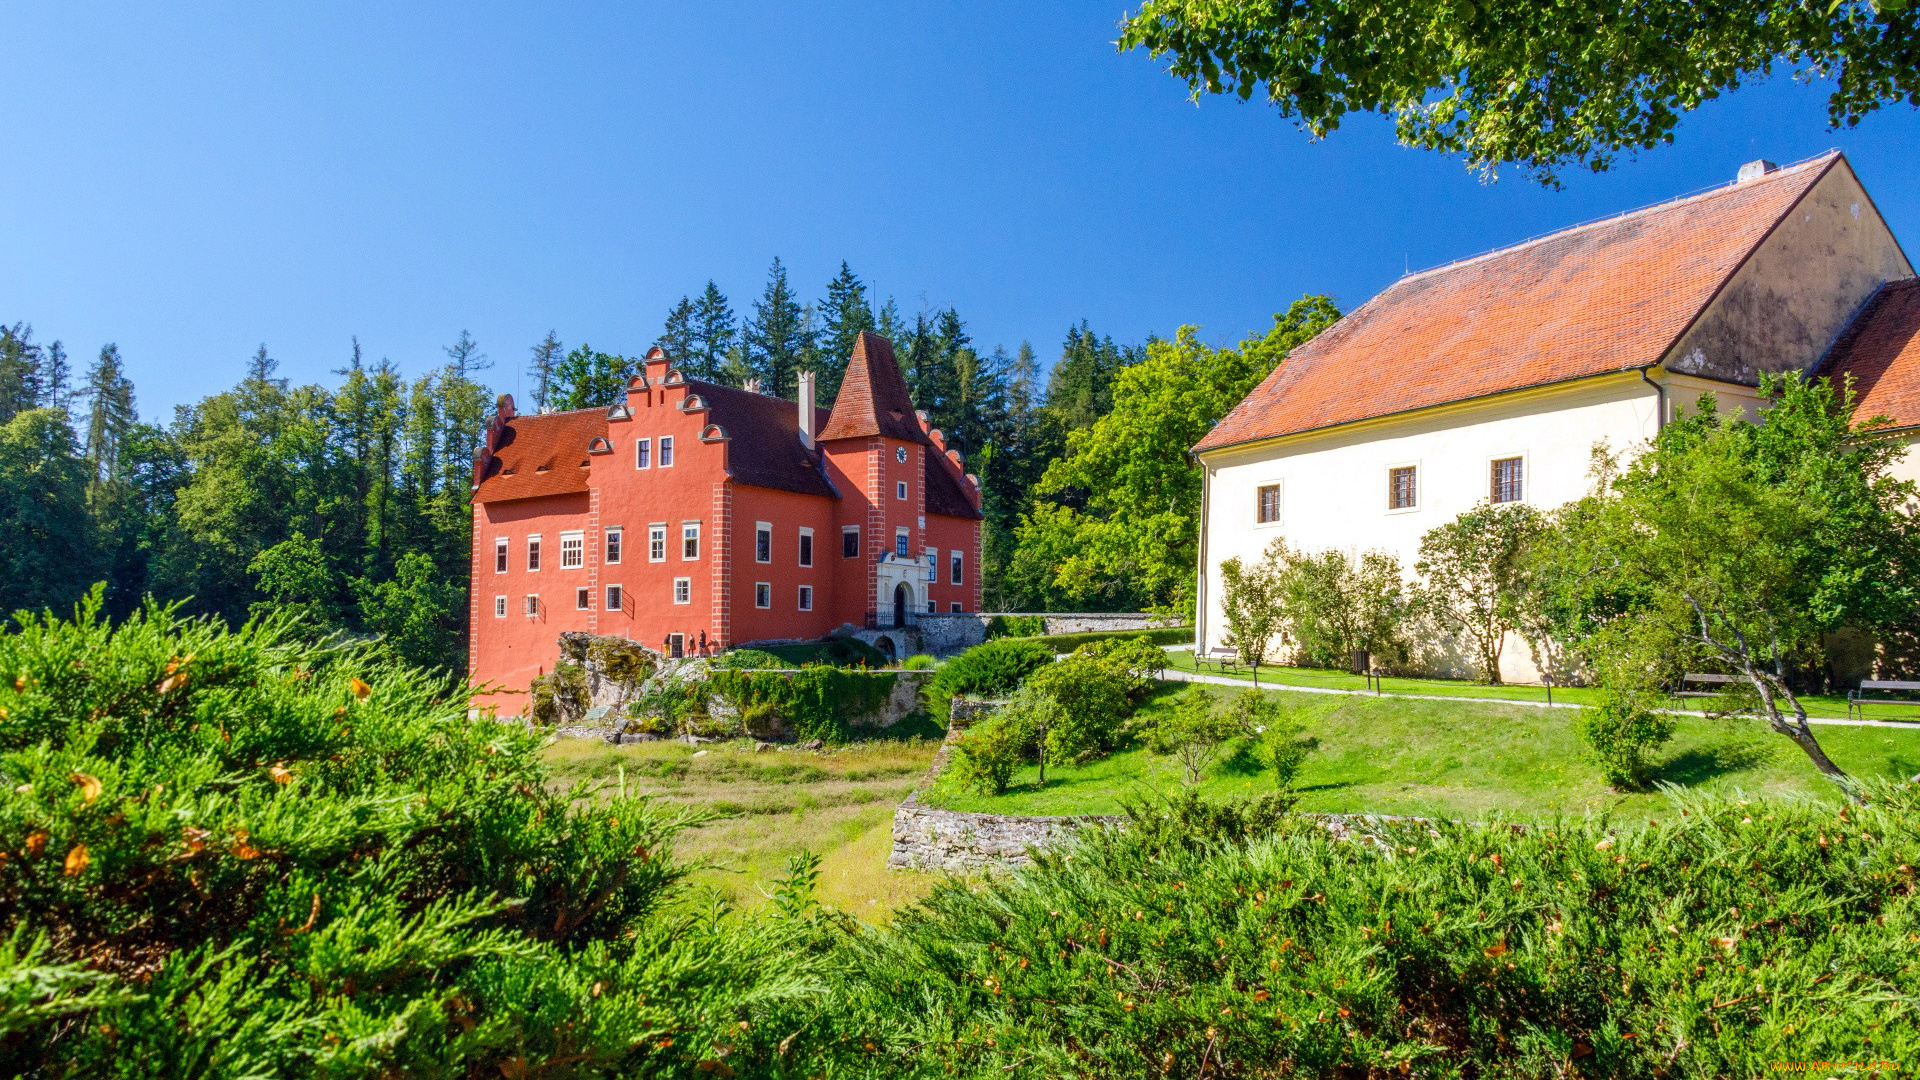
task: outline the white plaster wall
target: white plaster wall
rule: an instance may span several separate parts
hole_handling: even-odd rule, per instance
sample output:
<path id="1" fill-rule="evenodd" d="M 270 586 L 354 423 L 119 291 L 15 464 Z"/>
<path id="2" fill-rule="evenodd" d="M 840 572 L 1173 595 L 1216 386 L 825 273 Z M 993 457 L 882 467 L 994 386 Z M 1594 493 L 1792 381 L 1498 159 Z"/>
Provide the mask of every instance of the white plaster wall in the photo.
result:
<path id="1" fill-rule="evenodd" d="M 1905 454 L 1894 461 L 1888 470 L 1888 474 L 1897 480 L 1908 481 L 1920 484 L 1920 431 L 1904 433 L 1907 447 Z"/>
<path id="2" fill-rule="evenodd" d="M 1633 374 L 1578 382 L 1552 390 L 1514 395 L 1300 436 L 1244 451 L 1224 451 L 1207 456 L 1207 514 L 1199 640 L 1208 646 L 1224 635 L 1219 610 L 1219 565 L 1231 557 L 1257 562 L 1273 539 L 1283 537 L 1298 550 L 1385 551 L 1397 556 L 1410 579 L 1423 534 L 1487 499 L 1491 460 L 1518 455 L 1524 457 L 1524 501 L 1544 511 L 1589 493 L 1592 448 L 1602 441 L 1625 453 L 1654 435 L 1657 419 L 1655 391 Z M 1388 510 L 1388 469 L 1410 463 L 1419 467 L 1419 503 L 1413 511 Z M 1516 637 L 1510 641 L 1501 668 L 1508 681 L 1538 681 L 1526 643 Z M 1276 525 L 1257 522 L 1257 488 L 1276 482 L 1282 486 L 1282 518 Z"/>

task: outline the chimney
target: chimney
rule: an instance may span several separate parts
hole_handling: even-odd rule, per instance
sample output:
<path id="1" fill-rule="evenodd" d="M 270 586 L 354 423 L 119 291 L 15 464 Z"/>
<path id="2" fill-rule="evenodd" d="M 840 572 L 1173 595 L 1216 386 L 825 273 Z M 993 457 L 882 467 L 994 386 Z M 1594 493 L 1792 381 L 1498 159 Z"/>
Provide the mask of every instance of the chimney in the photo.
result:
<path id="1" fill-rule="evenodd" d="M 800 371 L 798 375 L 798 426 L 802 443 L 809 449 L 813 449 L 815 442 L 815 374 L 811 371 Z"/>
<path id="2" fill-rule="evenodd" d="M 749 377 L 743 382 L 742 389 L 749 393 L 758 394 L 761 392 L 761 380 L 757 377 Z"/>
<path id="3" fill-rule="evenodd" d="M 1778 170 L 1779 166 L 1771 161 L 1762 159 L 1747 163 L 1741 166 L 1737 175 L 1737 182 L 1742 183 L 1757 179 Z"/>

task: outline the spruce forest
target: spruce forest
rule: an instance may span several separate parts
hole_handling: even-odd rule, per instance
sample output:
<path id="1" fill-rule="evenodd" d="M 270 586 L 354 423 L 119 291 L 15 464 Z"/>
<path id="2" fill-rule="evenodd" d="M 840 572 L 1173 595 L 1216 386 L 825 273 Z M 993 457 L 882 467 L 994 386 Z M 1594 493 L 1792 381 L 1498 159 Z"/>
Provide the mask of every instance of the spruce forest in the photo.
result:
<path id="1" fill-rule="evenodd" d="M 498 390 L 524 364 L 522 411 L 604 407 L 620 392 L 646 346 L 616 354 L 551 333 L 511 360 L 491 358 L 464 330 L 429 366 L 368 359 L 353 340 L 331 385 L 295 385 L 264 343 L 245 363 L 238 383 L 162 419 L 142 416 L 118 347 L 107 343 L 83 370 L 59 340 L 41 342 L 26 321 L 0 327 L 0 521 L 11 540 L 0 553 L 0 611 L 66 609 L 103 581 L 107 614 L 122 619 L 150 596 L 237 625 L 268 611 L 288 611 L 319 638 L 375 639 L 398 660 L 463 671 L 472 461 Z M 777 258 L 761 296 L 740 313 L 713 281 L 671 306 L 655 340 L 690 375 L 792 397 L 797 371 L 818 372 L 822 406 L 830 405 L 856 334 L 871 329 L 894 341 L 915 398 L 985 486 L 987 607 L 998 610 L 1175 608 L 1187 601 L 1199 482 L 1185 448 L 1278 361 L 1285 348 L 1335 317 L 1326 300 L 1301 301 L 1268 338 L 1240 351 L 1207 349 L 1190 338 L 1122 346 L 1083 323 L 1069 327 L 1046 374 L 1033 346 L 982 348 L 952 306 L 904 315 L 891 298 L 877 304 L 868 285 L 843 263 L 816 303 L 803 301 Z M 1102 495 L 1090 478 L 1125 473 L 1113 454 L 1150 458 L 1132 482 L 1151 489 L 1146 518 L 1121 520 L 1143 501 Z M 1138 424 L 1170 420 L 1157 394 L 1198 381 L 1205 400 L 1172 408 L 1173 430 L 1143 433 Z M 1135 408 L 1115 409 L 1116 387 L 1130 377 Z"/>

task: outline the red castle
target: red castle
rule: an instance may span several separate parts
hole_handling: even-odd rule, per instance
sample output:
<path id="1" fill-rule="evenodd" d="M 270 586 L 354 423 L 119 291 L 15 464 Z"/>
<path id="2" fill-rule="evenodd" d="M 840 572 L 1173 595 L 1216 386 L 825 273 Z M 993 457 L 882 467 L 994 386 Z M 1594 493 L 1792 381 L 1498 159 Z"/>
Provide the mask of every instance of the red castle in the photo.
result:
<path id="1" fill-rule="evenodd" d="M 860 335 L 832 410 L 815 408 L 813 375 L 801 374 L 797 402 L 683 376 L 657 346 L 613 406 L 521 417 L 503 394 L 475 464 L 469 677 L 492 690 L 474 703 L 519 713 L 530 680 L 553 669 L 562 631 L 622 636 L 675 656 L 718 651 L 746 643 L 819 639 L 840 627 L 906 626 L 918 612 L 977 612 L 980 604 L 980 493 L 978 479 L 963 472 L 961 458 L 914 408 L 890 343 L 877 334 Z"/>

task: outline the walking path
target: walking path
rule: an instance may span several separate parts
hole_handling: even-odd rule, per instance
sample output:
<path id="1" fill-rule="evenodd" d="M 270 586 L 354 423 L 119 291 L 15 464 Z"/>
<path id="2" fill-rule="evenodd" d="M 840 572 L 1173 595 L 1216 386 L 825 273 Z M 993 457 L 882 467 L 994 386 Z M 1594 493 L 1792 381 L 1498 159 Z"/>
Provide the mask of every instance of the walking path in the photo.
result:
<path id="1" fill-rule="evenodd" d="M 1555 703 L 1497 698 L 1422 694 L 1314 687 L 1266 683 L 1258 687 L 1263 690 L 1445 702 L 1462 702 L 1556 709 L 1584 709 L 1592 706 L 1572 703 Z M 1161 675 L 1162 680 L 1246 688 L 1253 686 L 1247 679 L 1202 674 L 1167 668 Z M 1810 717 L 1808 723 L 1816 725 L 1878 727 L 1920 731 L 1920 726 L 1910 722 Z M 1675 709 L 1662 711 L 1675 715 L 1705 717 L 1705 712 Z M 1166 647 L 1169 652 L 1192 646 Z"/>

